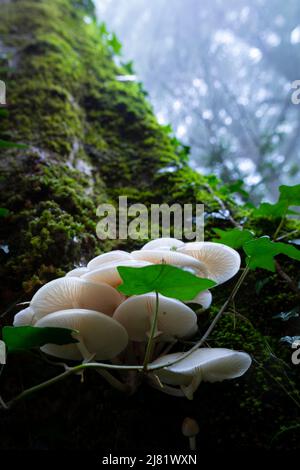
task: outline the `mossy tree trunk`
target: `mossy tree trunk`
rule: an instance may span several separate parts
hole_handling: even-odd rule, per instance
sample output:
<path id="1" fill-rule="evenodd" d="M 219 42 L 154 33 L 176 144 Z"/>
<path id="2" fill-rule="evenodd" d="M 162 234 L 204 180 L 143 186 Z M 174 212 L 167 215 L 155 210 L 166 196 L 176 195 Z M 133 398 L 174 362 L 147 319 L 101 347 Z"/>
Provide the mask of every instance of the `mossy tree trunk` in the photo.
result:
<path id="1" fill-rule="evenodd" d="M 127 70 L 114 55 L 106 34 L 95 22 L 93 6 L 89 0 L 0 0 L 1 15 L 0 30 L 0 78 L 7 83 L 8 116 L 1 119 L 0 138 L 26 144 L 27 149 L 1 151 L 0 207 L 8 208 L 10 214 L 1 220 L 0 243 L 1 310 L 15 302 L 28 300 L 40 285 L 107 249 L 120 246 L 120 241 L 101 242 L 96 236 L 96 206 L 102 202 L 116 201 L 119 195 L 127 195 L 132 202 L 151 203 L 200 202 L 206 205 L 208 234 L 217 219 L 221 228 L 231 223 L 223 213 L 215 220 L 214 215 L 221 208 L 207 188 L 208 180 L 189 168 L 185 149 L 158 124 L 139 84 L 118 81 L 117 77 Z M 83 386 L 73 377 L 65 384 L 59 384 L 38 396 L 28 404 L 23 416 L 22 404 L 1 420 L 4 447 L 62 448 L 99 448 L 186 449 L 180 433 L 181 422 L 186 415 L 196 416 L 200 421 L 202 447 L 267 446 L 269 433 L 276 432 L 287 416 L 293 416 L 294 410 L 280 388 L 274 392 L 272 379 L 266 378 L 262 369 L 253 371 L 245 382 L 202 386 L 194 402 L 163 396 L 144 387 L 135 397 L 125 398 L 100 383 L 98 378 L 88 374 Z M 279 308 L 292 308 L 289 291 L 273 277 L 264 299 L 253 295 L 256 278 L 254 274 L 244 292 L 244 304 L 240 312 L 261 325 L 259 332 L 242 319 L 234 330 L 232 316 L 225 317 L 215 334 L 212 345 L 243 349 L 264 359 L 269 355 L 262 332 L 268 334 L 269 328 L 264 316 L 270 307 L 269 318 Z M 55 367 L 44 368 L 40 360 L 25 356 L 21 360 L 13 357 L 2 378 L 6 380 L 5 392 L 11 394 L 30 384 L 36 375 L 42 380 L 58 373 Z M 268 404 L 271 399 L 278 411 L 274 425 L 270 422 L 273 416 Z M 280 306 L 273 294 L 274 285 L 281 289 Z M 219 302 L 224 299 L 230 286 L 219 291 Z M 11 322 L 12 313 L 4 317 L 4 321 Z M 238 212 L 229 199 L 227 205 Z"/>

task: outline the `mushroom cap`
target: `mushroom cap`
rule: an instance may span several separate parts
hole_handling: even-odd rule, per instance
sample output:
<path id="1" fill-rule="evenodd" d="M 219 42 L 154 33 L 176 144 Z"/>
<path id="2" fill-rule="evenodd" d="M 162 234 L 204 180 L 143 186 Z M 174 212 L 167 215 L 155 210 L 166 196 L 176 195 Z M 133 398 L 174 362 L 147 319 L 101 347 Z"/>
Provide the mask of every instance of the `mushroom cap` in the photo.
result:
<path id="1" fill-rule="evenodd" d="M 121 250 L 115 250 L 107 253 L 102 254 L 90 260 L 87 266 L 88 270 L 91 271 L 97 269 L 97 268 L 106 264 L 110 264 L 114 262 L 123 261 L 127 261 L 133 258 L 131 256 L 129 253 Z"/>
<path id="2" fill-rule="evenodd" d="M 131 259 L 132 260 L 114 262 L 109 264 L 106 264 L 84 275 L 83 275 L 82 279 L 87 281 L 91 281 L 97 283 L 104 283 L 108 284 L 113 287 L 115 287 L 121 284 L 122 280 L 118 272 L 117 267 L 121 266 L 138 267 L 142 267 L 150 265 L 151 263 L 144 261 L 138 261 Z"/>
<path id="3" fill-rule="evenodd" d="M 26 308 L 17 313 L 14 317 L 13 326 L 17 327 L 22 326 L 28 326 L 32 325 L 34 313 L 33 309 L 30 306 Z"/>
<path id="4" fill-rule="evenodd" d="M 164 383 L 172 385 L 188 385 L 195 374 L 201 370 L 201 380 L 209 382 L 214 382 L 237 378 L 241 376 L 247 371 L 250 366 L 252 361 L 250 356 L 246 353 L 223 348 L 199 348 L 181 361 L 171 366 L 154 371 Z M 151 363 L 151 366 L 156 365 L 161 365 L 169 363 L 179 358 L 184 353 L 173 353 L 159 358 Z"/>
<path id="5" fill-rule="evenodd" d="M 76 268 L 70 271 L 66 274 L 66 277 L 81 277 L 81 276 L 89 271 L 87 267 L 78 267 L 80 268 Z"/>
<path id="6" fill-rule="evenodd" d="M 164 263 L 176 266 L 182 268 L 192 269 L 198 275 L 205 278 L 208 272 L 206 268 L 205 264 L 197 260 L 191 256 L 174 251 L 160 250 L 152 250 L 145 250 L 135 251 L 131 253 L 132 257 L 137 260 L 145 260 L 149 262 L 158 264 L 160 263 Z"/>
<path id="7" fill-rule="evenodd" d="M 163 237 L 162 238 L 158 238 L 150 241 L 144 245 L 141 249 L 142 250 L 171 250 L 179 248 L 183 246 L 184 246 L 184 242 L 175 238 L 171 238 Z"/>
<path id="8" fill-rule="evenodd" d="M 203 309 L 208 309 L 210 306 L 212 302 L 212 295 L 210 291 L 209 290 L 205 290 L 205 291 L 200 292 L 195 298 L 189 301 L 184 302 L 188 304 L 191 303 L 193 303 L 201 305 Z"/>
<path id="9" fill-rule="evenodd" d="M 34 319 L 37 320 L 48 314 L 61 310 L 76 308 L 84 308 L 86 309 L 100 311 L 108 315 L 112 315 L 117 306 L 121 303 L 122 298 L 118 292 L 110 286 L 106 284 L 95 283 L 86 281 L 82 278 L 70 277 L 65 277 L 51 281 L 40 288 L 32 298 L 30 305 L 34 312 Z"/>
<path id="10" fill-rule="evenodd" d="M 96 354 L 96 359 L 101 360 L 111 359 L 115 357 L 126 348 L 128 341 L 128 336 L 125 328 L 112 318 L 102 313 L 93 310 L 81 309 L 70 309 L 52 313 L 42 318 L 36 322 L 35 326 L 40 327 L 45 327 L 68 328 L 79 331 L 79 336 L 87 350 L 92 354 Z M 75 343 L 63 345 L 49 344 L 40 347 L 42 351 L 52 356 L 59 357 L 63 359 L 71 359 L 78 360 L 82 359 L 82 355 Z"/>
<path id="11" fill-rule="evenodd" d="M 187 437 L 192 437 L 198 434 L 199 432 L 199 426 L 196 420 L 188 417 L 186 417 L 183 422 L 182 425 L 182 434 Z"/>
<path id="12" fill-rule="evenodd" d="M 208 277 L 220 284 L 226 281 L 235 275 L 240 268 L 241 259 L 239 253 L 235 250 L 221 243 L 207 242 L 191 242 L 184 245 L 185 246 L 178 249 L 179 252 L 191 256 L 205 264 L 208 271 Z"/>
<path id="13" fill-rule="evenodd" d="M 153 293 L 130 297 L 124 301 L 116 310 L 113 317 L 123 325 L 127 331 L 130 339 L 134 341 L 147 341 L 151 329 L 152 321 L 155 312 L 156 304 L 156 295 Z M 162 333 L 158 340 L 166 341 L 174 337 L 183 337 L 189 334 L 194 328 L 197 322 L 197 317 L 193 310 L 178 300 L 159 295 L 159 305 L 157 327 L 157 331 Z"/>

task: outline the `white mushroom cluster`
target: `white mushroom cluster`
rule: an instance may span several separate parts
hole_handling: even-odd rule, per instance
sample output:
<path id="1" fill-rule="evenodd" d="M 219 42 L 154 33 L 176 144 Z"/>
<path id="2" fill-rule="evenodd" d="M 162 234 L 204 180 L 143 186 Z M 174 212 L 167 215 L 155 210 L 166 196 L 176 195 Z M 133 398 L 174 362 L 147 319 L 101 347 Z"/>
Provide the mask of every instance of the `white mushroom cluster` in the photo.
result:
<path id="1" fill-rule="evenodd" d="M 47 344 L 40 349 L 48 355 L 67 360 L 89 361 L 93 359 L 102 361 L 109 360 L 123 364 L 141 364 L 149 336 L 156 304 L 156 297 L 155 293 L 134 296 L 127 298 L 116 289 L 122 281 L 117 268 L 121 266 L 138 267 L 164 263 L 185 269 L 202 278 L 208 278 L 220 284 L 234 276 L 240 268 L 240 255 L 234 250 L 220 243 L 202 242 L 184 243 L 173 238 L 160 238 L 145 244 L 141 250 L 130 253 L 118 250 L 99 255 L 90 261 L 86 267 L 79 267 L 67 273 L 65 277 L 53 280 L 40 288 L 33 297 L 28 307 L 18 313 L 14 319 L 14 326 L 60 327 L 73 329 L 79 332 L 79 342 L 67 345 Z M 162 352 L 167 344 L 181 338 L 188 338 L 197 332 L 197 315 L 187 304 L 196 303 L 207 309 L 212 301 L 211 291 L 204 291 L 194 298 L 185 303 L 172 298 L 159 295 L 157 326 L 155 334 L 155 346 L 152 356 L 152 365 L 163 366 L 149 379 L 153 383 L 156 379 L 167 391 L 177 386 L 189 399 L 201 381 L 213 381 L 239 377 L 250 367 L 251 358 L 245 353 L 216 348 L 216 349 L 201 348 L 173 366 L 167 366 L 174 359 L 178 359 L 178 353 L 167 355 Z"/>

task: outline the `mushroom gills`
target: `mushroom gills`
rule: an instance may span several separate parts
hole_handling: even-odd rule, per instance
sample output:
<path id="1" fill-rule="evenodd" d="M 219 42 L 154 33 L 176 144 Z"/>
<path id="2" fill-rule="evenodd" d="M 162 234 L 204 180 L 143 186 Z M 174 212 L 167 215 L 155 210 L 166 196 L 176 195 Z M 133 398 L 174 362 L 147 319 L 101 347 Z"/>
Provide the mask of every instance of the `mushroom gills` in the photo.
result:
<path id="1" fill-rule="evenodd" d="M 128 343 L 128 336 L 126 331 L 123 326 L 112 318 L 100 312 L 84 309 L 72 309 L 68 310 L 64 310 L 49 314 L 36 322 L 35 327 L 54 327 L 67 328 L 79 331 L 79 338 L 84 346 L 84 353 L 80 345 L 75 343 L 64 345 L 46 344 L 40 348 L 45 353 L 60 358 L 70 360 L 79 360 L 86 359 L 86 355 L 90 352 L 90 356 L 100 360 L 106 360 L 113 359 L 124 350 Z"/>

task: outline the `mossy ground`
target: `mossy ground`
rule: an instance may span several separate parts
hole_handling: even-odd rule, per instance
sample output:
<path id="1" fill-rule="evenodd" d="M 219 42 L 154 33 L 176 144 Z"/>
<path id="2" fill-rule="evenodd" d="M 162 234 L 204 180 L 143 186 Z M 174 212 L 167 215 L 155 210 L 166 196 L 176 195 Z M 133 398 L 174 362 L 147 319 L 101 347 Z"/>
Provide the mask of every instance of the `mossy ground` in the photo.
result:
<path id="1" fill-rule="evenodd" d="M 124 193 L 131 202 L 154 203 L 204 203 L 206 212 L 206 240 L 214 237 L 213 227 L 230 227 L 230 222 L 207 187 L 212 181 L 188 168 L 185 150 L 157 122 L 139 84 L 118 82 L 115 77 L 123 72 L 122 66 L 117 66 L 106 40 L 95 22 L 86 23 L 84 19 L 87 15 L 93 19 L 92 2 L 64 0 L 17 0 L 2 4 L 0 30 L 7 52 L 1 59 L 2 78 L 7 82 L 9 117 L 2 119 L 1 134 L 4 138 L 28 144 L 27 150 L 11 150 L 1 154 L 0 207 L 7 207 L 11 213 L 1 222 L 0 240 L 1 307 L 3 311 L 14 302 L 27 300 L 40 285 L 63 274 L 74 266 L 83 264 L 95 254 L 120 245 L 125 246 L 124 242 L 100 242 L 95 233 L 97 204 L 115 200 Z M 298 300 L 285 281 L 276 275 L 257 272 L 250 275 L 237 299 L 235 312 L 230 311 L 219 324 L 208 344 L 215 346 L 230 347 L 248 351 L 257 361 L 244 379 L 226 383 L 201 386 L 193 402 L 162 395 L 143 386 L 135 397 L 123 397 L 100 381 L 96 374 L 89 373 L 83 385 L 76 376 L 43 392 L 1 416 L 0 422 L 1 446 L 5 448 L 57 448 L 184 449 L 186 444 L 180 433 L 181 421 L 189 414 L 199 420 L 201 445 L 206 448 L 268 447 L 281 426 L 293 424 L 299 415 L 293 400 L 296 396 L 294 381 L 299 383 L 295 368 L 290 371 L 288 379 L 282 362 L 283 358 L 290 365 L 289 350 L 278 343 L 279 338 L 287 333 L 273 316 L 281 311 L 293 308 Z M 42 365 L 39 359 L 30 354 L 11 358 L 1 378 L 1 387 L 5 398 L 10 398 L 21 389 L 57 374 L 57 368 Z M 232 288 L 231 283 L 215 290 L 213 308 L 199 319 L 201 329 L 205 329 L 209 316 L 213 315 Z M 268 220 L 250 221 L 245 224 L 260 235 L 275 232 L 274 222 Z M 237 219 L 247 216 L 227 194 L 217 194 Z M 282 260 L 283 268 L 293 277 L 296 271 L 294 266 Z M 296 433 L 289 436 L 288 448 L 297 447 Z M 255 290 L 258 280 L 269 280 L 258 294 Z M 2 319 L 2 323 L 11 323 L 15 307 Z M 286 445 L 281 437 L 274 444 L 277 448 Z"/>

